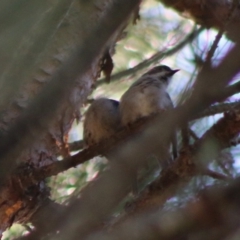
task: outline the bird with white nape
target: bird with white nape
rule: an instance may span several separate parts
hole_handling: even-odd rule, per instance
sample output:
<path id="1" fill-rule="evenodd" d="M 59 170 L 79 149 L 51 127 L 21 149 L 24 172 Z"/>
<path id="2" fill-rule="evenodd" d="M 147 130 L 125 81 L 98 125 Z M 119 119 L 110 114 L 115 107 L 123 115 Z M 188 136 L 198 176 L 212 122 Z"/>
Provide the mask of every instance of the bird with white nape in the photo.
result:
<path id="1" fill-rule="evenodd" d="M 149 116 L 158 113 L 162 113 L 167 110 L 175 108 L 167 90 L 168 85 L 172 77 L 180 69 L 173 70 L 169 67 L 165 65 L 161 65 L 153 68 L 141 76 L 137 81 L 133 83 L 130 87 L 123 95 L 120 100 L 120 107 L 121 122 L 124 127 L 131 124 L 140 118 Z M 174 129 L 174 133 L 171 139 L 173 154 L 173 158 L 177 158 L 177 151 L 176 132 Z"/>

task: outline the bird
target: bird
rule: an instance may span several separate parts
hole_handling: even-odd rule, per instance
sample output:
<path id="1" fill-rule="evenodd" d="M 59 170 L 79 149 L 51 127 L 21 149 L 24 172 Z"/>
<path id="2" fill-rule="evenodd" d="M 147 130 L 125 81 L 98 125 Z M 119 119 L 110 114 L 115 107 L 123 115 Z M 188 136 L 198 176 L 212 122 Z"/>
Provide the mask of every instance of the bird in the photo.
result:
<path id="1" fill-rule="evenodd" d="M 84 121 L 83 126 L 83 137 L 84 147 L 89 147 L 95 144 L 99 143 L 103 140 L 109 138 L 118 132 L 121 127 L 121 120 L 119 108 L 119 101 L 111 99 L 105 98 L 100 98 L 95 100 L 94 100 L 86 112 Z M 110 163 L 117 163 L 114 160 L 116 147 L 112 149 L 102 153 L 107 159 Z M 137 184 L 135 180 L 132 184 L 133 193 L 137 193 Z"/>
<path id="2" fill-rule="evenodd" d="M 100 143 L 101 141 L 110 137 L 116 133 L 120 126 L 121 122 L 120 114 L 119 109 L 119 102 L 116 100 L 105 98 L 99 98 L 95 99 L 88 109 L 85 115 L 85 119 L 83 125 L 83 135 L 84 147 L 88 147 L 92 145 Z"/>
<path id="3" fill-rule="evenodd" d="M 127 91 L 121 96 L 119 108 L 121 117 L 121 124 L 124 126 L 128 126 L 139 119 L 145 117 L 158 113 L 164 112 L 166 110 L 173 109 L 174 107 L 173 103 L 167 91 L 168 85 L 173 75 L 179 71 L 179 69 L 174 70 L 169 67 L 165 65 L 160 65 L 154 67 L 141 76 L 138 80 L 131 85 Z M 176 131 L 174 131 L 174 135 L 171 139 L 173 152 L 173 158 L 176 158 L 177 154 Z"/>

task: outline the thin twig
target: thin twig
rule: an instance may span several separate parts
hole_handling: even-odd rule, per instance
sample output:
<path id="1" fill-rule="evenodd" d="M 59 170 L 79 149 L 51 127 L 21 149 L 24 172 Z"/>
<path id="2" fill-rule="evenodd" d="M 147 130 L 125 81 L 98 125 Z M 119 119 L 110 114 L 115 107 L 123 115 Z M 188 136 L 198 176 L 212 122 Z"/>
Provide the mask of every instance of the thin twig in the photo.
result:
<path id="1" fill-rule="evenodd" d="M 206 59 L 206 63 L 209 64 L 211 63 L 211 60 L 214 55 L 215 52 L 221 39 L 223 35 L 224 31 L 223 29 L 220 29 L 217 35 L 216 36 L 214 41 L 207 55 Z"/>
<path id="2" fill-rule="evenodd" d="M 163 58 L 170 56 L 174 54 L 178 51 L 180 50 L 187 44 L 194 40 L 196 36 L 197 36 L 205 29 L 202 27 L 196 30 L 194 26 L 194 28 L 193 31 L 185 38 L 178 44 L 172 48 L 168 50 L 162 51 L 160 51 L 156 53 L 151 57 L 150 58 L 143 61 L 134 67 L 121 72 L 115 74 L 111 76 L 111 82 L 115 81 L 124 77 L 126 77 L 135 74 L 139 71 L 146 68 L 147 67 Z M 105 78 L 97 81 L 97 86 L 107 83 Z"/>
<path id="3" fill-rule="evenodd" d="M 222 28 L 220 28 L 216 36 L 211 48 L 210 49 L 207 55 L 206 59 L 206 63 L 209 64 L 211 63 L 211 60 L 214 55 L 215 52 L 222 37 L 228 24 L 231 23 L 232 20 L 234 15 L 234 11 L 238 8 L 238 4 L 237 4 L 234 2 L 233 2 L 228 14 L 225 21 L 224 20 L 224 24 Z"/>
<path id="4" fill-rule="evenodd" d="M 201 175 L 205 175 L 218 180 L 230 180 L 231 178 L 223 174 L 213 171 L 209 169 L 205 169 L 206 170 L 202 170 L 200 173 Z"/>
<path id="5" fill-rule="evenodd" d="M 240 105 L 240 101 L 236 101 L 236 102 L 227 103 L 223 103 L 215 105 L 212 106 L 208 108 L 202 112 L 200 114 L 196 115 L 196 119 L 210 116 L 233 110 L 239 107 Z"/>

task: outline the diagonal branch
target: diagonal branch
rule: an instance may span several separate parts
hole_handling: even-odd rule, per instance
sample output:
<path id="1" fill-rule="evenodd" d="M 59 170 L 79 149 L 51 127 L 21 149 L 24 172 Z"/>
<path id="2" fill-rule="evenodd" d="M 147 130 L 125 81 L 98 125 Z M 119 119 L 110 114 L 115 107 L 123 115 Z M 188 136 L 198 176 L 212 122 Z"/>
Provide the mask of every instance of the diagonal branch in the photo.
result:
<path id="1" fill-rule="evenodd" d="M 223 103 L 211 106 L 195 116 L 192 120 L 196 120 L 200 118 L 206 117 L 221 113 L 228 111 L 231 111 L 239 107 L 240 105 L 240 101 L 235 101 L 237 102 Z M 83 140 L 80 140 L 76 141 L 69 143 L 69 147 L 70 151 L 78 151 L 82 149 L 83 149 L 84 145 Z M 236 89 L 238 90 L 235 92 L 235 85 L 234 87 L 233 85 L 227 88 L 226 87 L 226 91 L 232 91 L 232 87 L 234 90 L 234 94 L 238 92 L 240 91 L 240 89 Z M 152 118 L 149 118 L 146 122 L 150 120 Z M 129 134 L 131 135 L 132 133 L 130 132 Z M 118 135 L 118 133 L 115 134 Z M 75 166 L 74 164 L 73 168 Z M 111 141 L 113 140 L 108 140 Z"/>
<path id="2" fill-rule="evenodd" d="M 24 113 L 9 130 L 6 135 L 1 134 L 0 151 L 0 156 L 1 160 L 0 165 L 1 170 L 0 182 L 4 180 L 9 173 L 16 167 L 16 159 L 26 146 L 30 146 L 36 138 L 40 137 L 53 118 L 54 114 L 61 104 L 66 98 L 72 87 L 74 87 L 75 81 L 77 77 L 82 77 L 96 57 L 102 52 L 102 50 L 113 34 L 128 17 L 134 9 L 140 2 L 140 0 L 135 0 L 131 1 L 113 1 L 112 8 L 109 7 L 109 11 L 93 29 L 89 29 L 89 34 L 84 37 L 80 45 L 72 52 L 71 56 L 53 76 L 50 82 L 46 84 L 42 91 L 29 106 Z M 85 56 L 83 61 L 82 56 Z"/>
<path id="3" fill-rule="evenodd" d="M 187 239 L 196 237 L 196 239 L 203 239 L 202 236 L 206 239 L 238 239 L 239 235 L 239 217 L 240 212 L 239 205 L 240 198 L 238 193 L 240 186 L 240 177 L 233 181 L 229 185 L 216 188 L 216 186 L 201 191 L 198 195 L 198 199 L 190 201 L 184 207 L 174 211 L 170 211 L 163 214 L 155 209 L 132 216 L 128 219 L 109 231 L 98 232 L 89 236 L 86 240 L 115 240 L 128 238 L 126 239 L 139 240 L 149 239 L 150 235 L 152 240 L 166 240 Z M 233 238 L 228 237 L 233 236 Z"/>
<path id="4" fill-rule="evenodd" d="M 199 169 L 198 165 L 195 165 L 198 151 L 204 144 L 210 140 L 214 139 L 215 143 L 219 146 L 219 151 L 225 148 L 229 147 L 231 141 L 235 136 L 239 134 L 240 130 L 240 124 L 239 113 L 232 113 L 227 114 L 222 118 L 205 133 L 202 138 L 197 141 L 194 145 L 189 147 L 182 150 L 176 162 L 162 172 L 157 180 L 150 184 L 148 188 L 144 190 L 140 197 L 133 203 L 129 209 L 135 212 L 146 208 L 150 206 L 153 207 L 154 205 L 158 206 L 163 204 L 168 199 L 174 195 L 177 188 L 185 182 L 187 182 L 193 177 L 200 174 L 206 174 L 211 176 L 224 177 L 207 170 Z"/>
<path id="5" fill-rule="evenodd" d="M 107 139 L 98 144 L 92 146 L 72 156 L 67 158 L 60 161 L 57 161 L 51 164 L 38 169 L 33 170 L 29 173 L 31 176 L 30 178 L 25 172 L 23 176 L 20 176 L 22 186 L 26 187 L 26 188 L 30 186 L 34 183 L 36 183 L 44 179 L 58 174 L 69 169 L 85 162 L 91 159 L 96 156 L 101 155 L 109 151 L 133 136 L 140 131 L 152 125 L 152 122 L 156 119 L 162 115 L 157 115 L 142 119 L 136 122 L 129 128 L 120 129 L 114 136 Z M 228 112 L 231 108 L 235 108 L 239 106 L 239 102 L 234 103 L 228 103 L 220 104 L 220 107 L 217 105 L 209 108 L 203 111 L 203 115 L 198 115 L 191 120 L 197 119 L 197 118 L 205 116 L 209 114 L 211 115 L 214 113 L 219 113 L 227 110 Z"/>
<path id="6" fill-rule="evenodd" d="M 190 34 L 188 35 L 181 41 L 175 46 L 168 50 L 166 50 L 160 51 L 156 53 L 151 57 L 150 58 L 143 61 L 134 67 L 121 72 L 115 74 L 111 76 L 111 82 L 113 82 L 122 78 L 135 74 L 139 71 L 144 69 L 152 64 L 157 62 L 158 61 L 170 56 L 174 54 L 180 50 L 189 43 L 193 41 L 204 29 L 205 28 L 201 28 L 195 29 L 195 26 L 194 28 Z M 97 81 L 97 86 L 108 83 L 107 82 L 105 78 Z"/>
<path id="7" fill-rule="evenodd" d="M 221 113 L 234 110 L 235 109 L 239 108 L 240 104 L 240 101 L 235 101 L 237 102 L 223 103 L 211 106 L 203 111 L 199 114 L 196 115 L 196 119 L 197 119 L 210 116 Z"/>
<path id="8" fill-rule="evenodd" d="M 213 42 L 212 46 L 207 54 L 206 60 L 207 61 L 205 62 L 210 64 L 213 56 L 214 56 L 214 54 L 223 35 L 224 31 L 225 30 L 220 29 L 215 38 L 214 42 Z"/>
<path id="9" fill-rule="evenodd" d="M 215 102 L 221 100 L 225 87 L 233 77 L 239 71 L 240 53 L 240 47 L 237 43 L 228 53 L 219 65 L 215 68 L 211 69 L 203 67 L 201 72 L 198 74 L 194 91 L 190 98 L 181 106 L 171 111 L 167 112 L 164 116 L 153 119 L 151 126 L 143 131 L 138 137 L 132 138 L 113 149 L 113 157 L 108 169 L 100 173 L 96 179 L 82 189 L 80 198 L 73 199 L 64 212 L 60 213 L 56 222 L 47 223 L 42 231 L 61 231 L 61 239 L 77 239 L 80 235 L 82 238 L 98 227 L 99 224 L 111 214 L 119 203 L 131 189 L 131 184 L 135 179 L 137 170 L 146 164 L 147 156 L 155 152 L 162 153 L 162 149 L 159 148 L 159 141 L 171 138 L 174 129 L 178 126 L 184 125 L 188 121 L 196 114 Z M 220 139 L 221 147 L 226 147 L 222 141 L 222 136 L 220 133 L 217 137 Z M 232 136 L 233 132 L 229 131 L 229 136 Z M 59 239 L 58 235 L 51 239 Z M 88 214 L 94 210 L 94 214 Z M 239 123 L 236 118 L 234 122 Z M 224 125 L 228 123 L 223 121 Z M 36 239 L 40 239 L 36 235 Z M 68 235 L 71 231 L 71 236 Z M 99 201 L 100 199 L 105 201 Z"/>
<path id="10" fill-rule="evenodd" d="M 197 23 L 207 28 L 225 29 L 229 38 L 235 41 L 239 40 L 240 36 L 238 30 L 240 26 L 240 12 L 239 8 L 233 7 L 231 6 L 231 2 L 225 0 L 221 1 L 217 0 L 199 1 L 172 0 L 171 0 L 158 0 L 166 6 L 172 8 L 182 15 L 192 19 Z M 228 24 L 226 26 L 226 20 Z"/>

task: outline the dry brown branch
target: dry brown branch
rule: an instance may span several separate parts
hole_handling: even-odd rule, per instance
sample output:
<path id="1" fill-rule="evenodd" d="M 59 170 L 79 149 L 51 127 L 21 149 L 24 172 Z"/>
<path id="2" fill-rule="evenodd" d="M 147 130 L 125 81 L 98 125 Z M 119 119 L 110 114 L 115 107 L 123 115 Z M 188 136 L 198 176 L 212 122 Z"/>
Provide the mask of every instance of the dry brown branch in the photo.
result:
<path id="1" fill-rule="evenodd" d="M 227 16 L 225 21 L 224 22 L 224 27 L 219 29 L 219 30 L 216 36 L 211 48 L 210 49 L 207 54 L 206 61 L 206 63 L 211 64 L 211 61 L 217 48 L 220 41 L 223 35 L 225 30 L 228 25 L 232 20 L 233 14 L 236 9 L 237 11 L 237 5 L 232 4 L 231 8 L 229 10 L 228 16 Z"/>

